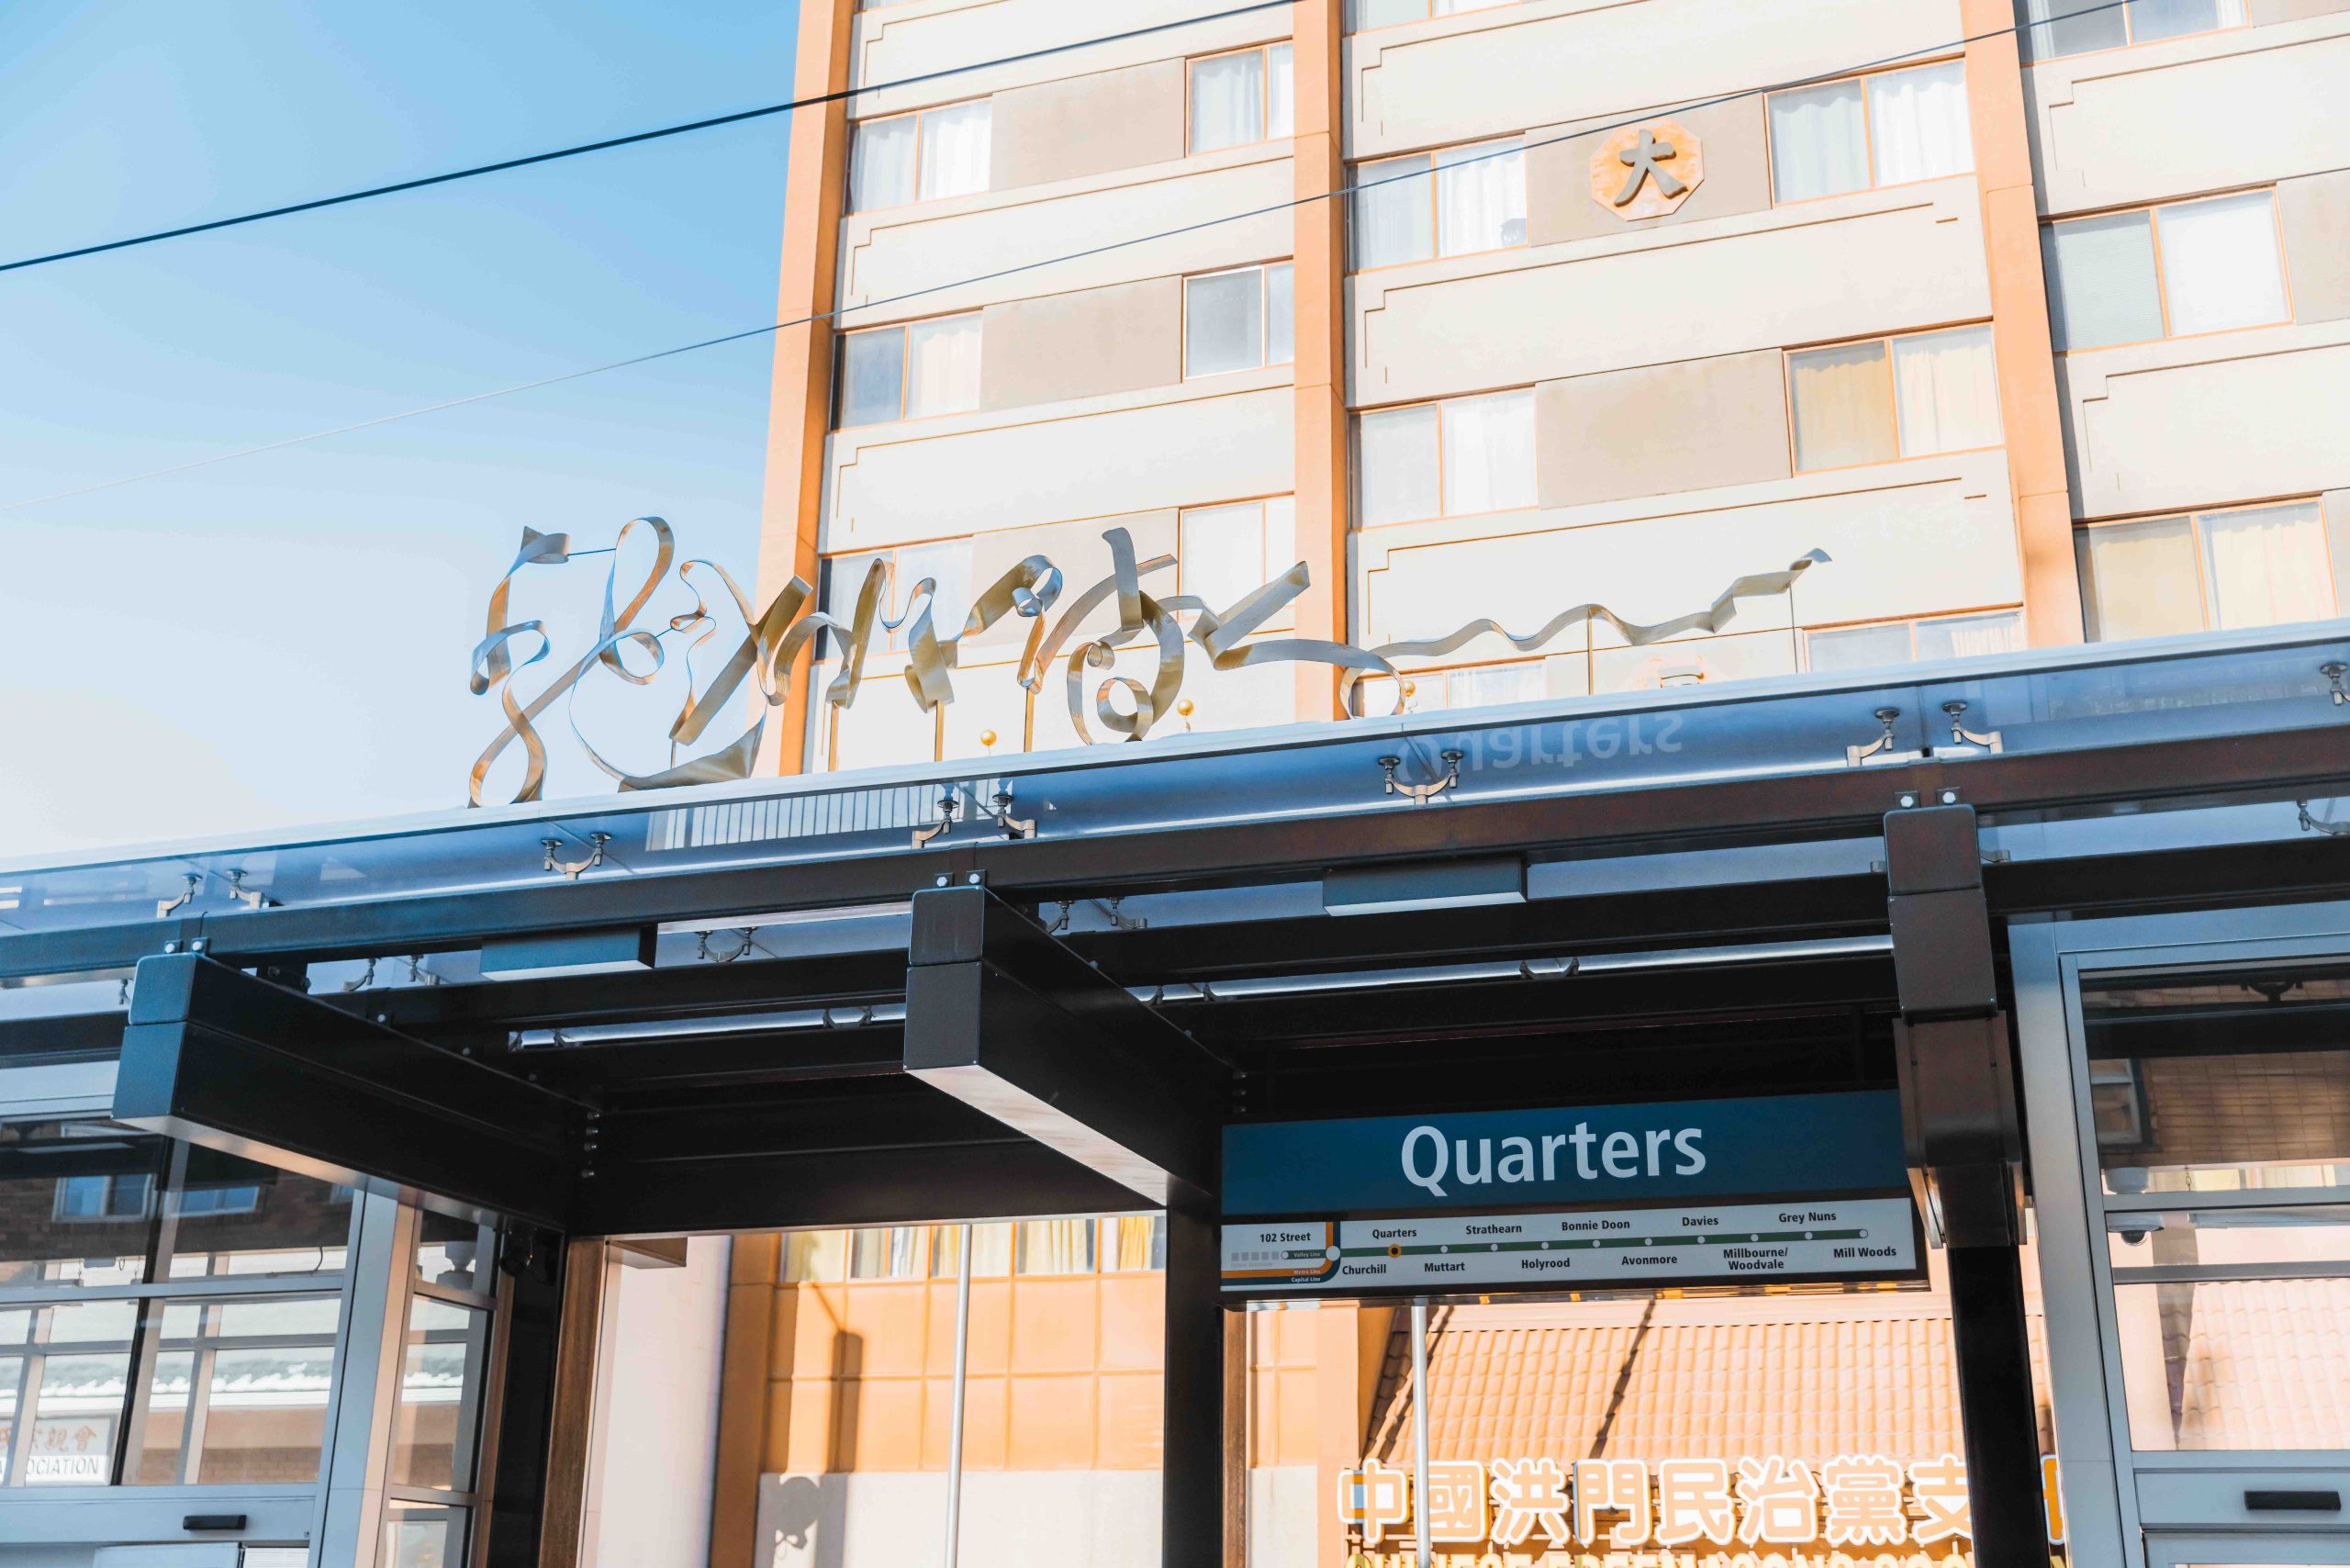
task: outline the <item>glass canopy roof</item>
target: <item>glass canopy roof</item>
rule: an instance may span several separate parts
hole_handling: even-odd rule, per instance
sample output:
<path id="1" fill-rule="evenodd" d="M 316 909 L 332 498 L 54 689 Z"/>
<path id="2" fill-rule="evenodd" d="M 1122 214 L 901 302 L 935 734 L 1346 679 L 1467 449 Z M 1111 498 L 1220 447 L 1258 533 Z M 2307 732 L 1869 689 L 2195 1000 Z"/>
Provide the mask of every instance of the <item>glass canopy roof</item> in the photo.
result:
<path id="1" fill-rule="evenodd" d="M 1160 735 L 1140 744 L 955 763 L 787 778 L 450 813 L 109 855 L 0 863 L 0 935 L 151 922 L 161 915 L 231 914 L 246 907 L 317 905 L 546 883 L 602 850 L 583 878 L 610 879 L 903 853 L 951 792 L 959 818 L 945 843 L 998 833 L 983 817 L 1002 811 L 1043 839 L 1411 809 L 1385 788 L 1387 757 L 1400 784 L 1436 783 L 1460 752 L 1460 780 L 1442 803 L 1537 798 L 1719 779 L 1823 773 L 1932 757 L 2077 750 L 2153 740 L 2288 731 L 2348 722 L 2339 675 L 2350 632 L 2338 622 L 2258 633 L 2007 655 L 1954 662 L 1227 734 Z"/>

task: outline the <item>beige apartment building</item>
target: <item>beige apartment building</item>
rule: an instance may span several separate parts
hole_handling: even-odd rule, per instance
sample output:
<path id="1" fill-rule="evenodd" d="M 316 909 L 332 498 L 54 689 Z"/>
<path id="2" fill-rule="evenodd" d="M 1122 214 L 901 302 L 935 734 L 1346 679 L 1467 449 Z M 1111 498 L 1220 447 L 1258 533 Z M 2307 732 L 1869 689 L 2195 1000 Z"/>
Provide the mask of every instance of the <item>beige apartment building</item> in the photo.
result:
<path id="1" fill-rule="evenodd" d="M 763 575 L 816 581 L 844 622 L 881 564 L 856 701 L 796 700 L 780 766 L 822 769 L 996 755 L 1113 739 L 1158 666 L 1147 632 L 1070 671 L 1067 655 L 1119 622 L 1110 591 L 1024 689 L 1018 678 L 1032 621 L 1007 612 L 955 646 L 949 700 L 923 709 L 904 683 L 922 613 L 949 640 L 987 586 L 1037 554 L 1062 573 L 1058 618 L 1113 571 L 1107 531 L 1130 536 L 1143 592 L 1224 610 L 1301 562 L 1310 581 L 1253 636 L 1426 645 L 1346 691 L 1331 665 L 1277 661 L 1212 670 L 1197 637 L 1166 733 L 1520 700 L 2333 617 L 2350 498 L 2350 5 L 2317 0 L 1313 0 L 1239 10 L 1218 1 L 812 0 L 801 9 L 800 93 L 890 84 L 794 126 L 780 317 L 838 313 L 778 342 Z M 1730 583 L 1824 554 L 1789 591 L 1752 593 L 1663 642 L 1564 612 L 1589 601 L 1638 626 L 1707 611 Z M 837 638 L 813 676 L 821 698 L 845 667 Z"/>

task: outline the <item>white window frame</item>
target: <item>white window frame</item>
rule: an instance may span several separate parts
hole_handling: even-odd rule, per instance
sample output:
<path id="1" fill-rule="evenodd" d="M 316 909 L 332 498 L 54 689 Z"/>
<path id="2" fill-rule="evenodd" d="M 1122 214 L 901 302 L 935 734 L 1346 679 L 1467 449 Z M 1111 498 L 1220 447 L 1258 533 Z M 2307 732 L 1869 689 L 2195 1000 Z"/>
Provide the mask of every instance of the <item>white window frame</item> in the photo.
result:
<path id="1" fill-rule="evenodd" d="M 1375 273 L 1438 261 L 1452 261 L 1528 249 L 1531 245 L 1531 198 L 1527 169 L 1528 139 L 1525 132 L 1483 139 L 1360 161 L 1348 167 L 1347 247 L 1348 270 L 1356 274 Z M 1520 205 L 1526 208 L 1525 237 L 1516 242 L 1472 250 L 1445 251 L 1439 186 L 1448 167 L 1461 167 L 1476 159 L 1449 165 L 1438 162 L 1447 152 L 1481 149 L 1485 156 L 1500 157 L 1513 151 L 1519 155 Z M 1356 194 L 1368 179 L 1373 188 L 1387 181 L 1404 181 L 1416 178 L 1426 180 L 1430 250 L 1425 256 L 1366 266 L 1360 263 L 1357 237 L 1359 216 Z M 1427 159 L 1428 166 L 1424 174 L 1373 174 L 1381 165 L 1410 158 Z"/>
<path id="2" fill-rule="evenodd" d="M 1500 515 L 1493 510 L 1472 512 L 1451 510 L 1445 480 L 1445 445 L 1443 409 L 1448 405 L 1518 394 L 1533 398 L 1532 386 L 1505 386 L 1433 398 L 1426 398 L 1360 409 L 1354 415 L 1353 443 L 1353 476 L 1355 527 L 1397 527 L 1462 517 Z M 1374 524 L 1362 522 L 1362 422 L 1365 419 L 1420 408 L 1438 409 L 1438 435 L 1436 452 L 1436 482 L 1438 510 L 1426 517 L 1404 518 Z M 1539 431 L 1538 424 L 1532 453 L 1536 471 L 1531 476 L 1536 498 L 1526 507 L 1501 509 L 1505 512 L 1539 508 Z"/>
<path id="3" fill-rule="evenodd" d="M 1189 381 L 1245 373 L 1294 364 L 1294 262 L 1282 259 L 1185 275 L 1183 282 L 1181 330 L 1184 359 L 1182 377 Z M 1251 272 L 1259 274 L 1259 346 L 1256 364 L 1224 370 L 1195 372 L 1190 364 L 1190 330 L 1192 313 L 1192 286 L 1194 283 Z M 1272 273 L 1279 268 L 1292 268 L 1292 339 L 1281 345 L 1274 332 L 1270 282 Z M 1278 343 L 1282 351 L 1281 358 L 1273 357 Z"/>
<path id="4" fill-rule="evenodd" d="M 2279 206 L 2274 185 L 2257 185 L 2177 199 L 2069 214 L 2042 224 L 2052 234 L 2075 222 L 2114 218 L 2140 212 L 2149 215 L 2153 275 L 2164 330 L 2159 338 L 2130 340 L 2079 348 L 2058 348 L 2059 356 L 2136 346 L 2143 343 L 2221 335 L 2291 324 L 2296 320 L 2292 284 Z M 2267 195 L 2273 228 L 2283 315 L 2273 320 L 2184 334 L 2173 331 L 2170 293 L 2163 259 L 2162 212 L 2256 193 Z"/>
<path id="5" fill-rule="evenodd" d="M 2083 59 L 2155 42 L 2173 42 L 2241 30 L 2250 26 L 2249 8 L 2244 0 L 2218 0 L 2221 8 L 2232 5 L 2236 18 L 2223 21 L 2214 28 L 2142 40 L 2135 36 L 2133 5 L 2124 3 L 2119 10 L 2123 21 L 2124 42 L 2080 50 L 2042 50 L 2041 42 L 2053 24 L 2031 20 L 2028 7 L 2020 7 L 2021 26 L 2018 34 L 2025 66 L 2059 60 Z M 2066 0 L 2060 7 L 2065 13 L 2081 9 L 2081 0 Z"/>
<path id="6" fill-rule="evenodd" d="M 1295 73 L 1293 42 L 1277 40 L 1243 49 L 1220 50 L 1185 60 L 1184 106 L 1184 155 L 1198 156 L 1290 140 L 1294 137 Z M 1198 66 L 1247 54 L 1257 54 L 1262 134 L 1254 141 L 1227 143 L 1218 147 L 1203 149 L 1197 145 L 1193 83 Z M 1288 129 L 1275 129 L 1272 53 L 1275 49 L 1291 50 L 1291 87 L 1292 122 Z"/>
<path id="7" fill-rule="evenodd" d="M 1384 30 L 1388 28 L 1415 25 L 1438 18 L 1432 0 L 1421 0 L 1422 13 L 1419 17 L 1404 18 L 1397 21 L 1382 23 L 1371 28 L 1360 28 L 1356 25 L 1355 0 L 1348 0 L 1346 17 L 1346 32 L 1349 34 Z M 1446 17 L 1472 15 L 1484 11 L 1505 8 L 1523 0 L 1487 0 L 1487 2 L 1447 14 Z"/>
<path id="8" fill-rule="evenodd" d="M 1869 87 L 1874 79 L 1955 63 L 1964 70 L 1964 55 L 1909 62 L 1897 69 L 1870 72 L 1818 82 L 1766 95 L 1763 119 L 1766 146 L 1766 177 L 1773 207 L 1797 207 L 1856 194 L 1860 190 L 1886 189 L 1951 178 L 1973 172 L 1972 150 L 1967 170 L 1918 180 L 1886 183 L 1878 178 L 1874 97 Z M 1862 109 L 1861 136 L 1868 174 L 1867 182 L 1857 189 L 1820 196 L 1781 199 L 1777 195 L 1778 149 L 1771 129 L 1770 100 L 1847 82 L 1860 83 Z"/>
<path id="9" fill-rule="evenodd" d="M 2076 522 L 2074 529 L 2077 573 L 2080 548 L 2096 530 L 2176 520 L 2186 521 L 2194 560 L 2202 632 L 2216 631 L 2213 588 L 2210 580 L 2205 520 L 2245 512 L 2270 510 L 2289 507 L 2310 507 L 2316 511 L 2319 538 L 2327 554 L 2329 569 L 2325 577 L 2330 592 L 2334 582 L 2334 546 L 2322 496 L 2303 495 L 2207 508 L 2161 510 Z M 2090 593 L 2084 592 L 2084 633 L 2096 610 Z M 2338 615 L 2344 608 L 2337 593 L 2334 609 Z"/>
<path id="10" fill-rule="evenodd" d="M 1998 440 L 1976 446 L 1913 453 L 1905 450 L 1901 442 L 1899 386 L 1895 372 L 1894 344 L 1902 341 L 1978 328 L 1988 330 L 1992 324 L 1986 321 L 1961 322 L 1920 330 L 1804 344 L 1783 350 L 1783 375 L 1787 420 L 1787 448 L 1792 474 L 1827 473 L 1877 465 L 1872 463 L 1805 467 L 1799 462 L 1794 361 L 1797 356 L 1825 350 L 1850 348 L 1874 343 L 1884 345 L 1883 360 L 1887 381 L 1887 407 L 1892 421 L 1892 457 L 1884 461 L 1908 461 L 1914 457 L 1949 455 L 1967 452 L 1997 450 L 2006 445 L 2003 423 Z M 1996 340 L 1992 345 L 1996 375 Z"/>
<path id="11" fill-rule="evenodd" d="M 2020 623 L 2023 611 L 2020 606 L 1993 606 L 1919 616 L 1890 618 L 1807 626 L 1802 629 L 1803 670 L 1812 672 L 1811 642 L 1815 635 L 1900 626 L 1906 632 L 1908 644 L 1908 662 L 1919 662 L 1919 631 L 1921 626 L 1941 622 L 1987 619 L 1999 616 L 2012 617 Z M 1897 666 L 1875 666 L 1893 669 Z"/>
<path id="12" fill-rule="evenodd" d="M 848 182 L 845 211 L 855 214 L 886 211 L 922 205 L 928 201 L 961 199 L 993 189 L 991 184 L 979 190 L 927 199 L 920 196 L 922 170 L 922 118 L 946 111 L 962 108 L 973 103 L 986 103 L 991 106 L 993 95 L 989 94 L 857 121 L 854 125 L 842 178 Z M 915 121 L 912 169 L 914 194 L 902 202 L 893 202 L 867 207 L 857 205 L 855 193 L 856 140 L 870 128 L 902 120 Z"/>
<path id="13" fill-rule="evenodd" d="M 979 319 L 983 312 L 974 310 L 950 312 L 898 322 L 839 331 L 834 362 L 834 406 L 832 426 L 834 431 L 863 431 L 916 420 L 949 418 L 977 410 L 976 401 L 971 408 L 913 416 L 908 412 L 912 386 L 911 334 L 913 328 L 966 318 Z M 842 422 L 845 408 L 847 345 L 850 339 L 896 332 L 900 340 L 900 386 L 899 410 L 894 418 L 851 424 Z"/>

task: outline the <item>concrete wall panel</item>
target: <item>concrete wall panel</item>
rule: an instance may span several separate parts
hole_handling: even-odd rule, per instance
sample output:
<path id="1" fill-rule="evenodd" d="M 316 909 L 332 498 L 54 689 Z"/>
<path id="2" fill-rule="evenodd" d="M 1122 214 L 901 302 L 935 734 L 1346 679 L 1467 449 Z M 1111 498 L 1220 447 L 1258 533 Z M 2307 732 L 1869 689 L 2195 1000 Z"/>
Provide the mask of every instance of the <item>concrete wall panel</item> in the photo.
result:
<path id="1" fill-rule="evenodd" d="M 1521 635 L 1574 604 L 1595 599 L 1633 621 L 1661 621 L 1699 610 L 1739 576 L 1780 569 L 1809 549 L 1824 549 L 1832 560 L 1806 573 L 1795 593 L 1795 618 L 1805 625 L 2015 604 L 2020 598 L 2020 575 L 2003 454 L 1991 450 L 1676 496 L 1668 507 L 1652 501 L 1550 510 L 1507 520 L 1479 519 L 1473 535 L 1455 523 L 1382 529 L 1361 536 L 1359 550 L 1371 641 L 1438 635 L 1480 616 L 1493 616 Z M 1746 601 L 1726 632 L 1741 633 L 1789 624 L 1785 597 Z M 1458 656 L 1512 656 L 1508 645 L 1491 639 Z M 1605 626 L 1595 629 L 1595 646 L 1620 645 L 1621 639 Z"/>
<path id="2" fill-rule="evenodd" d="M 1369 405 L 1864 334 L 1983 319 L 1989 310 L 1979 203 L 1971 176 L 1821 200 L 1706 225 L 1360 274 L 1353 284 L 1357 350 L 1353 402 Z"/>
<path id="3" fill-rule="evenodd" d="M 1288 257 L 1294 243 L 1291 169 L 1285 142 L 1211 154 L 1156 170 L 1146 180 L 1114 173 L 1011 193 L 992 193 L 852 215 L 843 225 L 843 307 L 899 300 L 850 317 L 849 325 L 863 325 L 1113 284 Z M 1105 246 L 1118 249 L 970 284 L 959 282 Z M 1213 227 L 1139 245 L 1120 242 L 1188 225 L 1214 222 Z"/>
<path id="4" fill-rule="evenodd" d="M 1292 487 L 1293 401 L 1282 372 L 1217 378 L 1216 390 L 1153 402 L 1139 395 L 1098 401 L 1013 423 L 980 415 L 929 420 L 836 433 L 833 441 L 834 485 L 824 549 L 834 552 L 1252 496 L 1287 493 Z"/>
<path id="5" fill-rule="evenodd" d="M 1558 121 L 1562 106 L 1607 117 L 1851 67 L 1857 62 L 1948 45 L 1964 33 L 1957 0 L 1747 0 L 1731 6 L 1710 0 L 1528 0 L 1524 3 L 1357 35 L 1347 42 L 1348 76 L 1354 106 L 1347 155 L 1359 158 L 1509 132 Z"/>
<path id="6" fill-rule="evenodd" d="M 2270 28 L 2240 28 L 2044 62 L 2030 71 L 2046 211 L 2063 213 L 2243 185 L 2350 167 L 2350 118 L 2339 108 L 2343 84 L 2350 79 L 2350 13 L 2335 12 Z"/>
<path id="7" fill-rule="evenodd" d="M 2185 339 L 2070 356 L 2062 374 L 2076 456 L 2078 516 L 2092 518 L 2319 492 L 2350 484 L 2350 446 L 2341 436 L 2350 426 L 2350 323 L 2333 322 Z"/>
<path id="8" fill-rule="evenodd" d="M 1791 474 L 1783 357 L 1776 350 L 1635 369 L 1543 383 L 1537 389 L 1538 469 L 1543 506 L 1554 508 L 1786 478 Z"/>
<path id="9" fill-rule="evenodd" d="M 992 189 L 1001 191 L 1180 159 L 1185 155 L 1185 62 L 1174 60 L 1002 91 L 993 96 L 990 144 Z"/>
<path id="10" fill-rule="evenodd" d="M 1590 173 L 1592 154 L 1609 133 L 1604 130 L 1529 149 L 1527 158 L 1528 238 L 1534 245 L 1606 237 L 1762 211 L 1772 204 L 1763 99 L 1754 96 L 1670 117 L 1700 140 L 1706 177 L 1676 213 L 1628 222 L 1593 196 Z M 1568 128 L 1552 127 L 1531 132 L 1529 140 L 1541 143 Z"/>
<path id="11" fill-rule="evenodd" d="M 981 367 L 983 409 L 999 409 L 1168 386 L 1182 379 L 1182 282 L 1175 277 L 990 306 L 984 312 Z"/>

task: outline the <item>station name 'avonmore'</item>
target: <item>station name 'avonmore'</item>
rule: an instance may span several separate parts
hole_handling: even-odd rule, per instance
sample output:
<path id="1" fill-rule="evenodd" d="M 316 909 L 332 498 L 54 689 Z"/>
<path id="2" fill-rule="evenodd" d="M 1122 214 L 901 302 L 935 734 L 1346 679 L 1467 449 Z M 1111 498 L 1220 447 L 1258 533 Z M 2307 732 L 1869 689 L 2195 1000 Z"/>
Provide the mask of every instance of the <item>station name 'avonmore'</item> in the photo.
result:
<path id="1" fill-rule="evenodd" d="M 1489 1184 L 1556 1184 L 1563 1164 L 1579 1182 L 1697 1175 L 1707 1169 L 1701 1127 L 1661 1128 L 1593 1134 L 1587 1122 L 1578 1122 L 1572 1133 L 1450 1139 L 1437 1126 L 1422 1125 L 1404 1135 L 1399 1154 L 1405 1180 L 1438 1197 L 1449 1197 L 1448 1182 L 1464 1187 Z"/>

